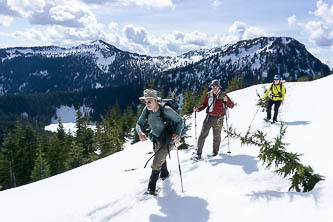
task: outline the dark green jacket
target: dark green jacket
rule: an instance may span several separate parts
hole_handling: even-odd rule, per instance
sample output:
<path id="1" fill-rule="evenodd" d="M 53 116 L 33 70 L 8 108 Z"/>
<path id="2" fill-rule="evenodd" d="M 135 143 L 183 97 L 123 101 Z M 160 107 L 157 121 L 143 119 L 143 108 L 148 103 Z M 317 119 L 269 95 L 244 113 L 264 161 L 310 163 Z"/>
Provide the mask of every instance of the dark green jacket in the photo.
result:
<path id="1" fill-rule="evenodd" d="M 161 106 L 157 112 L 147 111 L 149 112 L 148 119 L 148 123 L 151 129 L 151 132 L 154 136 L 159 137 L 166 127 L 161 117 L 160 116 L 160 112 Z M 171 121 L 177 125 L 175 134 L 180 135 L 184 127 L 184 122 L 181 116 L 171 108 L 169 106 L 165 106 L 164 109 L 164 114 L 165 118 Z M 146 107 L 145 107 L 142 112 L 136 124 L 136 131 L 139 133 L 143 131 L 143 126 L 147 118 L 147 114 Z"/>

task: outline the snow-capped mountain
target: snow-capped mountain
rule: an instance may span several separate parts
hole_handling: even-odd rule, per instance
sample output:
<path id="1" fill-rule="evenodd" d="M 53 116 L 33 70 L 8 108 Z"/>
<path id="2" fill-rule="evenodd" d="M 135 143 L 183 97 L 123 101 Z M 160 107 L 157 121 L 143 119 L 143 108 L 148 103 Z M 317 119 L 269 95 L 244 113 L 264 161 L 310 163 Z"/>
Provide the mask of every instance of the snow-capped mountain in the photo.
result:
<path id="1" fill-rule="evenodd" d="M 190 159 L 193 152 L 195 130 L 192 126 L 188 143 L 192 145 L 191 149 L 179 151 L 179 155 L 185 193 L 182 193 L 176 151 L 170 151 L 171 159 L 167 159 L 171 176 L 166 181 L 157 181 L 162 190 L 160 196 L 144 200 L 142 194 L 146 190 L 151 169 L 142 167 L 151 155 L 152 144 L 148 141 L 125 145 L 124 150 L 102 159 L 50 178 L 13 189 L 0 191 L 0 222 L 108 222 L 135 222 L 139 221 L 164 222 L 218 222 L 222 221 L 241 222 L 270 222 L 293 221 L 311 222 L 315 221 L 330 222 L 333 218 L 332 208 L 333 202 L 333 172 L 331 162 L 333 153 L 330 127 L 333 123 L 332 112 L 333 108 L 332 103 L 327 102 L 327 90 L 333 83 L 333 75 L 315 81 L 298 83 L 285 83 L 288 93 L 278 118 L 288 126 L 285 139 L 287 151 L 301 153 L 300 160 L 304 165 L 310 165 L 315 172 L 325 176 L 325 180 L 319 182 L 312 191 L 306 193 L 288 192 L 290 181 L 275 174 L 274 168 L 266 169 L 258 159 L 259 148 L 254 146 L 242 146 L 238 140 L 230 140 L 231 155 L 227 154 L 228 148 L 228 138 L 222 141 L 219 154 L 213 158 L 195 162 Z M 257 85 L 232 92 L 228 95 L 239 104 L 229 111 L 228 123 L 242 133 L 247 131 L 250 123 L 256 115 L 250 131 L 262 130 L 270 140 L 279 134 L 280 126 L 264 123 L 265 113 L 260 112 L 256 114 L 257 90 L 262 93 L 264 85 Z M 212 152 L 213 137 L 211 132 L 206 141 L 203 152 L 203 157 Z M 201 112 L 197 114 L 198 132 L 200 132 L 206 113 Z M 309 109 L 309 101 L 315 101 L 316 104 Z M 194 115 L 189 121 L 194 127 Z"/>
<path id="2" fill-rule="evenodd" d="M 316 73 L 320 73 L 325 76 L 329 71 L 329 67 L 316 58 L 306 50 L 305 46 L 296 40 L 288 37 L 262 37 L 256 39 L 240 41 L 236 43 L 199 52 L 195 52 L 197 56 L 201 56 L 202 60 L 184 67 L 178 67 L 174 69 L 166 71 L 163 75 L 169 77 L 163 82 L 172 82 L 171 86 L 182 89 L 191 87 L 192 91 L 200 88 L 202 84 L 207 83 L 213 79 L 220 79 L 224 88 L 228 83 L 236 74 L 238 77 L 243 76 L 245 86 L 253 85 L 261 81 L 266 82 L 272 81 L 274 75 L 279 74 L 288 80 L 295 80 L 302 76 L 308 76 L 313 77 Z"/>
<path id="3" fill-rule="evenodd" d="M 70 91 L 84 89 L 107 87 L 113 87 L 136 84 L 143 85 L 154 79 L 157 86 L 162 86 L 181 92 L 187 88 L 195 89 L 215 78 L 220 79 L 224 88 L 235 75 L 245 77 L 244 84 L 248 86 L 261 81 L 271 81 L 273 75 L 278 73 L 289 79 L 296 79 L 300 76 L 305 75 L 313 76 L 316 72 L 326 76 L 330 69 L 307 51 L 304 45 L 294 39 L 286 37 L 261 37 L 215 48 L 192 51 L 175 57 L 154 57 L 122 51 L 107 43 L 100 40 L 70 48 L 61 48 L 56 46 L 23 48 L 12 48 L 0 49 L 0 94 L 13 93 L 27 93 L 60 91 Z"/>

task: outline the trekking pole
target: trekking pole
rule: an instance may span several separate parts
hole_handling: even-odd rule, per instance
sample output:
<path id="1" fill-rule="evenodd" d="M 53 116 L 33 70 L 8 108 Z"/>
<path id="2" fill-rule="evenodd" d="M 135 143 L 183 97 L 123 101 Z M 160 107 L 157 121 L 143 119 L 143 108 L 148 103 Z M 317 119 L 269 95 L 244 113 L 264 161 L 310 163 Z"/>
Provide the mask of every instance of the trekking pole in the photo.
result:
<path id="1" fill-rule="evenodd" d="M 249 131 L 250 129 L 252 124 L 258 112 L 261 107 L 259 106 L 251 122 L 249 126 Z"/>
<path id="2" fill-rule="evenodd" d="M 176 147 L 177 157 L 178 163 L 180 176 L 181 184 L 182 191 L 184 194 L 183 185 L 182 175 L 181 168 L 179 158 L 178 149 L 177 145 L 174 143 L 175 149 Z"/>
<path id="3" fill-rule="evenodd" d="M 197 150 L 197 126 L 196 115 L 197 111 L 195 111 L 195 146 Z"/>
<path id="4" fill-rule="evenodd" d="M 227 109 L 226 117 L 226 121 L 227 129 L 229 129 L 228 125 L 228 121 L 229 109 Z M 226 153 L 230 154 L 231 153 L 230 148 L 229 137 L 229 133 L 227 137 L 228 137 L 228 152 Z"/>

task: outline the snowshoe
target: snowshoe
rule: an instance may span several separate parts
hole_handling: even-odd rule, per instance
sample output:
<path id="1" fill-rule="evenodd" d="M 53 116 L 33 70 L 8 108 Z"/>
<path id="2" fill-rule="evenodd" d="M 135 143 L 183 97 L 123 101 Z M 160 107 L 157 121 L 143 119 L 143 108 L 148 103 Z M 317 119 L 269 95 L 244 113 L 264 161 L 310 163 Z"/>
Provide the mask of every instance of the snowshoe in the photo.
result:
<path id="1" fill-rule="evenodd" d="M 151 191 L 147 190 L 144 194 L 146 195 L 157 196 L 161 193 L 162 188 L 158 187 L 156 187 L 155 191 Z"/>
<path id="2" fill-rule="evenodd" d="M 207 155 L 207 158 L 211 158 L 217 156 L 218 153 L 217 152 L 213 152 L 213 153 Z"/>
<path id="3" fill-rule="evenodd" d="M 203 158 L 201 158 L 201 154 L 194 154 L 191 158 L 191 160 L 198 161 L 199 161 Z"/>

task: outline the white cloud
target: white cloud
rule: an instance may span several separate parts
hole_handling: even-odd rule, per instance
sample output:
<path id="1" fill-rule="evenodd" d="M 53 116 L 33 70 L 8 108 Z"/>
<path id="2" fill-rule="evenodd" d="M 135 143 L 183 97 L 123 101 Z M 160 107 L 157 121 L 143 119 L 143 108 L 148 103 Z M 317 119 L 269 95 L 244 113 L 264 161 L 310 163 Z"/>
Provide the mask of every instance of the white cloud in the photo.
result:
<path id="1" fill-rule="evenodd" d="M 98 23 L 96 18 L 94 14 L 90 11 L 89 7 L 85 4 L 76 0 L 57 0 L 57 2 L 50 2 L 45 6 L 44 11 L 39 13 L 35 13 L 30 16 L 29 20 L 31 24 L 45 25 L 58 25 L 68 27 L 95 29 L 97 29 L 102 25 Z"/>
<path id="2" fill-rule="evenodd" d="M 27 40 L 31 43 L 30 41 L 34 42 L 35 41 L 41 42 L 40 41 L 46 42 L 48 39 L 44 32 L 43 31 L 35 29 L 29 29 L 25 31 L 17 31 L 13 33 L 13 36 L 19 39 L 23 39 Z"/>
<path id="3" fill-rule="evenodd" d="M 84 28 L 82 27 L 90 28 L 94 26 L 98 28 L 103 25 L 98 23 L 95 16 L 87 5 L 79 0 L 11 0 L 3 1 L 5 0 L 0 0 L 0 14 L 10 16 L 12 17 L 19 16 L 26 18 L 31 24 L 44 25 L 59 25 L 69 27 Z M 6 21 L 6 24 L 8 24 L 8 17 Z"/>
<path id="4" fill-rule="evenodd" d="M 125 5 L 132 5 L 132 4 L 140 6 L 146 6 L 160 8 L 173 8 L 175 7 L 172 1 L 173 0 L 121 0 L 120 2 Z"/>
<path id="5" fill-rule="evenodd" d="M 24 17 L 28 17 L 37 12 L 42 12 L 44 7 L 45 7 L 46 3 L 44 0 L 7 0 L 7 4 L 9 8 L 10 9 L 17 12 L 19 14 Z"/>
<path id="6" fill-rule="evenodd" d="M 264 36 L 268 36 L 270 35 L 266 33 L 263 29 L 256 27 L 249 27 L 248 29 L 247 27 L 242 37 L 243 40 L 251 39 Z"/>
<path id="7" fill-rule="evenodd" d="M 118 23 L 114 22 L 110 22 L 112 23 L 109 23 L 109 28 L 111 31 L 115 31 L 118 30 Z"/>
<path id="8" fill-rule="evenodd" d="M 0 14 L 0 26 L 6 26 L 6 27 L 10 26 L 11 22 L 12 24 L 13 19 L 14 18 L 9 16 L 3 15 Z"/>
<path id="9" fill-rule="evenodd" d="M 320 21 L 311 21 L 306 24 L 302 26 L 304 27 L 306 33 L 309 35 L 309 41 L 319 46 L 329 46 L 333 44 L 333 30 L 332 30 Z"/>
<path id="10" fill-rule="evenodd" d="M 243 22 L 237 21 L 233 23 L 229 29 L 229 33 L 231 33 L 239 35 L 243 35 L 243 32 L 244 34 L 246 28 L 246 24 Z"/>
<path id="11" fill-rule="evenodd" d="M 208 36 L 204 33 L 196 32 L 192 32 L 187 34 L 186 33 L 184 40 L 185 43 L 188 44 L 192 45 L 199 46 L 203 47 L 207 45 L 208 41 Z"/>
<path id="12" fill-rule="evenodd" d="M 224 45 L 228 43 L 233 43 L 242 40 L 254 38 L 268 35 L 263 29 L 256 27 L 248 26 L 242 22 L 234 22 L 231 26 L 226 34 L 220 35 L 210 35 L 206 33 L 198 32 L 189 32 L 187 33 L 179 31 L 175 31 L 169 34 L 164 34 L 157 36 L 149 34 L 147 30 L 141 27 L 139 28 L 132 25 L 128 25 L 123 28 L 123 32 L 125 39 L 121 39 L 121 45 L 126 47 L 129 51 L 138 50 L 142 53 L 147 53 L 155 55 L 178 55 L 187 51 Z"/>
<path id="13" fill-rule="evenodd" d="M 313 12 L 311 12 L 309 13 L 319 17 L 324 21 L 329 24 L 333 24 L 333 3 L 330 7 L 326 2 L 325 4 L 322 0 L 318 0 L 317 3 L 317 10 Z"/>
<path id="14" fill-rule="evenodd" d="M 14 16 L 18 16 L 18 14 L 15 10 L 14 12 L 12 9 L 11 10 L 7 2 L 7 0 L 0 0 L 0 15 Z"/>
<path id="15" fill-rule="evenodd" d="M 228 43 L 235 42 L 243 39 L 242 38 L 242 37 L 245 32 L 246 28 L 246 24 L 242 22 L 236 21 L 229 27 L 228 32 L 225 33 L 222 37 L 222 42 L 226 42 Z"/>
<path id="16" fill-rule="evenodd" d="M 51 26 L 41 27 L 27 29 L 23 31 L 17 31 L 11 34 L 13 37 L 19 40 L 23 41 L 28 42 L 30 46 L 35 45 L 50 45 L 67 46 L 71 46 L 79 44 L 83 42 L 92 41 L 98 39 L 117 40 L 111 35 L 107 35 L 102 29 L 84 28 L 79 28 L 67 27 L 56 25 Z M 110 43 L 116 43 L 115 41 Z"/>
<path id="17" fill-rule="evenodd" d="M 81 0 L 84 2 L 88 4 L 95 4 L 99 5 L 100 4 L 104 4 L 108 2 L 115 2 L 115 0 L 108 0 L 110 1 L 102 0 Z"/>
<path id="18" fill-rule="evenodd" d="M 213 6 L 214 8 L 218 8 L 221 4 L 221 1 L 219 0 L 214 0 L 213 2 Z"/>
<path id="19" fill-rule="evenodd" d="M 61 21 L 61 22 L 75 19 L 76 16 L 75 15 L 77 12 L 77 8 L 70 7 L 69 5 L 59 5 L 61 6 L 57 6 L 50 8 L 49 13 L 50 17 L 56 21 Z"/>
<path id="20" fill-rule="evenodd" d="M 237 21 L 233 23 L 226 34 L 222 36 L 222 42 L 227 43 L 233 43 L 242 40 L 250 39 L 264 36 L 268 36 L 269 34 L 267 33 L 262 29 L 258 27 L 252 27 L 254 26 L 248 27 L 247 27 L 246 23 L 238 21 Z"/>
<path id="21" fill-rule="evenodd" d="M 175 31 L 173 35 L 174 35 L 176 41 L 177 40 L 184 40 L 185 36 L 184 33 L 177 31 Z"/>
<path id="22" fill-rule="evenodd" d="M 289 26 L 291 26 L 295 24 L 296 23 L 296 19 L 297 20 L 295 15 L 293 15 L 288 18 L 288 22 Z"/>
<path id="23" fill-rule="evenodd" d="M 248 26 L 242 22 L 237 22 L 233 23 L 225 34 L 221 35 L 213 35 L 206 33 L 196 31 L 192 32 L 175 31 L 168 33 L 157 35 L 150 34 L 144 27 L 137 27 L 131 24 L 126 25 L 119 30 L 117 23 L 111 23 L 105 27 L 97 23 L 95 19 L 87 21 L 81 21 L 83 27 L 72 27 L 61 25 L 38 26 L 37 28 L 29 29 L 22 31 L 16 31 L 13 35 L 17 40 L 21 39 L 27 42 L 31 45 L 49 45 L 70 46 L 93 40 L 100 39 L 105 40 L 110 43 L 121 49 L 148 55 L 178 55 L 193 50 L 197 50 L 203 48 L 208 48 L 236 42 L 242 40 L 267 35 L 263 30 L 257 27 Z M 70 16 L 64 16 L 60 13 L 58 18 L 67 18 L 71 19 Z M 65 19 L 57 19 L 59 23 Z M 70 14 L 76 14 L 69 10 Z"/>
<path id="24" fill-rule="evenodd" d="M 317 46 L 322 46 L 324 47 L 333 45 L 333 5 L 329 6 L 328 4 L 323 2 L 323 0 L 318 0 L 316 5 L 317 9 L 313 12 L 311 11 L 308 13 L 318 17 L 318 20 L 312 20 L 305 23 L 296 23 L 296 16 L 294 21 L 293 15 L 288 18 L 288 23 L 296 24 L 296 27 L 300 29 L 302 33 L 308 36 L 308 40 L 312 43 Z"/>
<path id="25" fill-rule="evenodd" d="M 154 45 L 156 50 L 158 49 L 158 54 L 163 55 L 178 55 L 185 52 L 202 48 L 209 46 L 210 42 L 208 35 L 204 33 L 196 32 L 185 33 L 180 31 L 175 31 L 169 34 L 164 34 L 157 37 L 151 36 L 151 44 Z"/>
<path id="26" fill-rule="evenodd" d="M 172 1 L 173 0 L 84 0 L 82 1 L 88 4 L 98 4 L 116 3 L 125 6 L 129 6 L 133 5 L 140 6 L 158 8 L 162 9 L 165 8 L 175 8 L 175 6 Z"/>
<path id="27" fill-rule="evenodd" d="M 133 27 L 135 26 L 130 24 L 125 26 L 122 31 L 127 39 L 128 41 L 142 45 L 150 45 L 148 34 L 144 27 Z"/>

